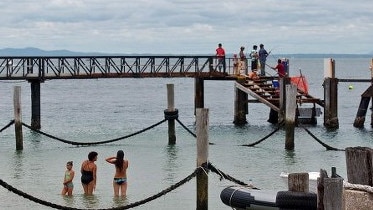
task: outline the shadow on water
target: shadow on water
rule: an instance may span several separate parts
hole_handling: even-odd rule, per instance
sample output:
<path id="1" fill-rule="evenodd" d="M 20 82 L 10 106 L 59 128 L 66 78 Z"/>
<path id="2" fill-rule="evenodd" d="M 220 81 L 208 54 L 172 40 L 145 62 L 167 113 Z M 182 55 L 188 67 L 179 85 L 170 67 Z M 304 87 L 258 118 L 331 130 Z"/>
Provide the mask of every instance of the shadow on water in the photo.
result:
<path id="1" fill-rule="evenodd" d="M 163 166 L 163 169 L 166 173 L 167 171 L 166 177 L 164 178 L 165 180 L 170 182 L 174 182 L 176 177 L 176 171 L 178 170 L 174 170 L 179 168 L 178 159 L 178 155 L 179 147 L 176 145 L 166 145 L 164 153 L 168 154 L 167 155 L 167 157 Z"/>
<path id="2" fill-rule="evenodd" d="M 284 150 L 284 154 L 285 162 L 287 165 L 291 165 L 296 163 L 297 162 L 296 159 L 296 152 L 295 154 L 294 150 Z"/>

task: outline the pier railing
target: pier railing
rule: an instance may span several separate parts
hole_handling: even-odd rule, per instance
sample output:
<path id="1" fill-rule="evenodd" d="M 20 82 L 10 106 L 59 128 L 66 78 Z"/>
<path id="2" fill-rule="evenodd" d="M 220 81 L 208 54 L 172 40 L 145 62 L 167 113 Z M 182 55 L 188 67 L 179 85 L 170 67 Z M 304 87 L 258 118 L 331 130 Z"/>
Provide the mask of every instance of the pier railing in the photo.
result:
<path id="1" fill-rule="evenodd" d="M 220 73 L 225 74 L 232 72 L 233 66 L 227 57 L 225 64 L 225 68 L 218 68 L 216 56 L 156 56 L 66 56 L 62 57 L 32 56 L 4 57 L 0 57 L 0 80 L 39 79 L 37 80 L 54 79 L 85 79 L 94 78 L 117 77 L 182 77 L 189 76 L 194 77 L 214 73 Z"/>

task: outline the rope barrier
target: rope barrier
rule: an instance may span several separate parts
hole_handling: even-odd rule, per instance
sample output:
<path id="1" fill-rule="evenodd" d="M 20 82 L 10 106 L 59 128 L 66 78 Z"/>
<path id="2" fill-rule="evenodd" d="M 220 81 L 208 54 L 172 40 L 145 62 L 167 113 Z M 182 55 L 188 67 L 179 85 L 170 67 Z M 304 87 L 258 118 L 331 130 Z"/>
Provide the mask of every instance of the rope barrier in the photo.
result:
<path id="1" fill-rule="evenodd" d="M 103 209 L 96 209 L 99 210 L 115 210 L 128 209 L 133 208 L 151 201 L 164 195 L 176 189 L 184 184 L 188 182 L 197 175 L 198 172 L 202 170 L 201 168 L 196 168 L 198 169 L 195 169 L 193 173 L 192 173 L 182 180 L 166 189 L 163 190 L 157 194 L 154 195 L 145 199 L 123 206 L 116 207 Z M 40 199 L 21 191 L 17 189 L 0 179 L 0 185 L 10 191 L 14 193 L 27 199 L 43 205 L 57 209 L 70 210 L 86 210 L 84 209 L 76 208 L 72 207 L 68 207 L 56 204 L 46 201 Z"/>
<path id="2" fill-rule="evenodd" d="M 345 151 L 344 149 L 340 149 L 336 148 L 330 146 L 325 143 L 324 143 L 313 134 L 307 129 L 308 128 L 303 127 L 308 134 L 314 138 L 314 139 L 328 150 L 339 151 Z"/>
<path id="3" fill-rule="evenodd" d="M 159 122 L 152 125 L 146 128 L 131 134 L 121 137 L 109 140 L 102 141 L 98 142 L 76 142 L 63 139 L 56 137 L 46 133 L 33 128 L 30 126 L 24 123 L 22 123 L 22 125 L 40 134 L 44 135 L 48 137 L 62 142 L 65 143 L 73 145 L 95 145 L 109 143 L 125 139 L 136 135 L 142 133 L 159 125 L 165 122 L 167 120 L 165 119 Z"/>
<path id="4" fill-rule="evenodd" d="M 273 131 L 261 139 L 253 143 L 249 144 L 244 144 L 240 146 L 243 146 L 252 147 L 260 143 L 268 138 L 278 131 L 281 127 L 280 125 L 279 127 L 278 127 Z"/>
<path id="5" fill-rule="evenodd" d="M 9 123 L 0 130 L 0 133 L 9 127 L 16 122 L 14 121 L 16 120 L 11 120 Z"/>
<path id="6" fill-rule="evenodd" d="M 176 120 L 183 128 L 189 132 L 192 136 L 196 137 L 198 136 L 194 133 L 188 128 L 177 118 Z"/>

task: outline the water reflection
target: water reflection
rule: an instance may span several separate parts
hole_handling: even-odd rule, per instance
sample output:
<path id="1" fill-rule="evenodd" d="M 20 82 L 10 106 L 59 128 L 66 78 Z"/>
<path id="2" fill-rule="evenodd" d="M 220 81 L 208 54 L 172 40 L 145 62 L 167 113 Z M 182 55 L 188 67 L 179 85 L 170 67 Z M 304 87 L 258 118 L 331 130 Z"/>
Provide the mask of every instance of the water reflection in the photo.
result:
<path id="1" fill-rule="evenodd" d="M 87 208 L 98 208 L 100 203 L 100 200 L 98 196 L 94 195 L 83 195 L 82 197 L 83 201 L 82 202 L 86 209 Z"/>
<path id="2" fill-rule="evenodd" d="M 121 207 L 125 206 L 129 204 L 129 202 L 126 196 L 114 196 L 113 199 L 113 207 Z"/>
<path id="3" fill-rule="evenodd" d="M 13 155 L 13 162 L 11 163 L 9 163 L 11 167 L 12 170 L 10 171 L 14 172 L 13 177 L 17 179 L 19 179 L 23 177 L 24 175 L 23 167 L 23 163 L 24 157 L 23 150 L 16 150 Z"/>
<path id="4" fill-rule="evenodd" d="M 164 165 L 163 164 L 163 169 L 166 173 L 167 172 L 165 179 L 167 181 L 174 182 L 175 176 L 175 171 L 178 171 L 179 165 L 177 159 L 178 161 L 178 153 L 179 149 L 178 146 L 174 145 L 168 145 L 165 149 L 165 153 L 167 154 L 167 158 L 164 160 L 166 161 Z"/>
<path id="5" fill-rule="evenodd" d="M 297 163 L 296 158 L 296 153 L 292 150 L 284 150 L 284 154 L 285 160 L 286 165 L 292 165 L 296 163 Z"/>

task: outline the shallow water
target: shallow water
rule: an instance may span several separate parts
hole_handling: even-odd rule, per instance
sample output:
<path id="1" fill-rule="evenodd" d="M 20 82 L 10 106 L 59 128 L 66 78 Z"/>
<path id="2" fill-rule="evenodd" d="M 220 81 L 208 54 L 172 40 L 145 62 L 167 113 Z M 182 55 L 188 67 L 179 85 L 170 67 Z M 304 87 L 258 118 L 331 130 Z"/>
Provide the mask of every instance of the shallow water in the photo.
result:
<path id="1" fill-rule="evenodd" d="M 72 146 L 30 131 L 24 126 L 24 151 L 15 151 L 14 125 L 0 133 L 0 179 L 37 198 L 60 205 L 78 208 L 110 208 L 136 202 L 158 193 L 176 183 L 192 173 L 196 167 L 196 139 L 176 123 L 177 144 L 172 146 L 168 146 L 167 123 L 130 138 L 107 144 L 91 146 Z M 179 120 L 194 132 L 195 127 L 194 106 L 194 80 L 190 78 L 127 79 L 72 80 L 55 80 L 47 81 L 41 85 L 41 117 L 42 131 L 60 138 L 80 142 L 94 142 L 117 138 L 140 130 L 160 121 L 164 118 L 163 110 L 167 108 L 166 84 L 172 83 L 175 87 L 175 107 L 179 109 Z M 346 177 L 345 154 L 340 151 L 327 151 L 301 128 L 295 128 L 295 151 L 284 151 L 284 137 L 285 133 L 282 129 L 255 147 L 244 147 L 239 145 L 251 143 L 260 139 L 276 128 L 267 122 L 269 109 L 261 104 L 249 104 L 248 124 L 244 126 L 233 126 L 234 81 L 205 81 L 205 107 L 209 109 L 209 141 L 215 144 L 209 146 L 209 160 L 214 166 L 235 178 L 247 183 L 251 179 L 255 186 L 264 189 L 284 190 L 287 186 L 280 176 L 281 172 L 298 172 L 326 170 L 336 166 L 338 175 Z M 370 85 L 366 83 L 339 83 L 338 109 L 340 128 L 334 131 L 329 131 L 323 127 L 323 116 L 319 117 L 317 125 L 306 127 L 315 135 L 326 143 L 337 148 L 360 146 L 373 147 L 373 133 L 370 124 L 370 110 L 363 129 L 357 129 L 352 126 L 360 101 L 360 96 Z M 22 112 L 23 122 L 30 125 L 30 84 L 26 82 L 0 82 L 0 127 L 5 126 L 13 117 L 13 87 L 19 84 L 22 88 Z M 196 209 L 196 180 L 191 181 L 162 197 L 134 209 Z M 300 67 L 310 85 L 310 95 L 323 98 L 323 59 L 290 59 L 291 75 L 297 75 Z M 115 155 L 118 149 L 123 149 L 130 162 L 128 173 L 128 196 L 124 198 L 114 198 L 112 190 L 113 166 L 104 162 L 105 157 Z M 98 151 L 98 176 L 97 189 L 94 196 L 88 197 L 82 195 L 79 169 L 82 162 L 91 150 Z M 368 68 L 371 59 L 336 59 L 337 78 L 370 78 L 370 72 Z M 52 209 L 23 198 L 0 187 L 0 209 Z M 230 209 L 221 202 L 219 195 L 222 189 L 235 183 L 225 180 L 220 180 L 217 174 L 210 172 L 209 179 L 209 209 Z M 65 163 L 70 160 L 74 161 L 74 168 L 76 172 L 74 197 L 61 197 L 63 175 L 65 170 Z M 348 89 L 348 85 L 353 85 L 353 90 Z"/>

